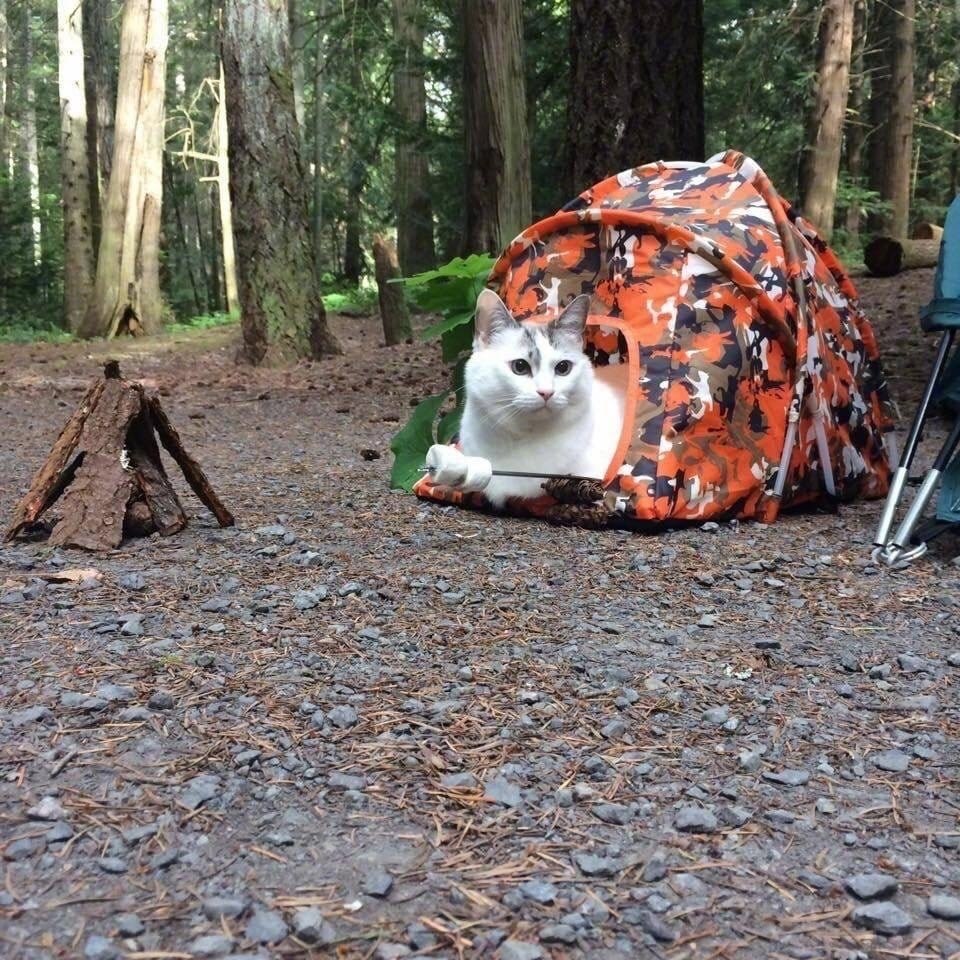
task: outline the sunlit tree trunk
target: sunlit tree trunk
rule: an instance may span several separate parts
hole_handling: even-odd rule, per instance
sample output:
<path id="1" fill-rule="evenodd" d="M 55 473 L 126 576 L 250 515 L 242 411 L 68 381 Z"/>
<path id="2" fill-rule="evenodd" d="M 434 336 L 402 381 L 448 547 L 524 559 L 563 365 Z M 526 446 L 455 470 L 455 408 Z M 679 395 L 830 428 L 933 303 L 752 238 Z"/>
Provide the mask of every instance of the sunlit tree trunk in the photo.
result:
<path id="1" fill-rule="evenodd" d="M 228 312 L 239 312 L 240 306 L 238 290 L 236 258 L 230 190 L 229 157 L 229 136 L 223 63 L 221 59 L 219 70 L 219 97 L 216 116 L 218 169 L 217 182 L 225 286 Z"/>
<path id="2" fill-rule="evenodd" d="M 567 124 L 570 189 L 576 193 L 604 178 L 631 167 L 656 160 L 698 160 L 704 158 L 703 58 L 703 0 L 647 0 L 640 6 L 633 0 L 570 0 L 570 46 L 571 82 Z"/>
<path id="3" fill-rule="evenodd" d="M 339 347 L 328 328 L 314 268 L 309 222 L 308 189 L 300 152 L 300 136 L 295 113 L 290 63 L 288 12 L 285 0 L 228 0 L 225 12 L 223 51 L 229 133 L 231 199 L 233 204 L 244 348 L 247 359 L 256 364 L 277 364 L 339 352 Z"/>
<path id="4" fill-rule="evenodd" d="M 464 78 L 466 151 L 466 227 L 464 237 L 464 252 L 497 253 L 529 222 L 532 214 L 530 159 L 527 121 L 522 39 L 521 0 L 463 0 L 461 9 L 465 43 Z"/>
<path id="5" fill-rule="evenodd" d="M 323 172 L 325 160 L 326 131 L 325 92 L 326 47 L 327 37 L 325 29 L 325 20 L 327 12 L 326 0 L 318 0 L 318 30 L 314 76 L 314 169 L 313 192 L 312 229 L 314 251 L 315 271 L 318 277 L 322 276 L 324 263 L 322 253 L 323 223 Z"/>
<path id="6" fill-rule="evenodd" d="M 159 282 L 160 236 L 162 193 L 162 158 L 164 139 L 164 101 L 168 11 L 167 0 L 125 0 L 120 42 L 120 66 L 117 97 L 114 152 L 102 226 L 95 291 L 81 331 L 84 336 L 113 336 L 120 332 L 139 334 L 158 332 L 162 324 L 162 301 Z"/>
<path id="7" fill-rule="evenodd" d="M 77 0 L 58 0 L 58 42 L 60 109 L 60 138 L 63 218 L 64 222 L 64 313 L 67 329 L 75 332 L 81 327 L 92 289 L 94 264 L 91 225 L 90 188 L 86 149 L 87 124 L 82 37 L 82 9 Z"/>
<path id="8" fill-rule="evenodd" d="M 395 150 L 395 180 L 397 211 L 397 253 L 402 274 L 410 275 L 430 269 L 435 265 L 432 206 L 427 155 L 427 122 L 423 56 L 424 31 L 417 0 L 394 0 L 395 39 L 397 47 L 397 61 L 394 71 L 394 102 L 399 124 Z"/>
<path id="9" fill-rule="evenodd" d="M 19 157 L 20 179 L 27 184 L 31 214 L 30 238 L 35 266 L 39 267 L 42 262 L 43 243 L 40 210 L 40 177 L 37 132 L 36 97 L 35 83 L 33 75 L 33 42 L 30 12 L 28 7 L 24 21 L 26 25 L 20 40 L 19 80 L 22 91 L 22 101 L 20 107 L 19 142 Z"/>
<path id="10" fill-rule="evenodd" d="M 854 0 L 854 26 L 850 81 L 847 107 L 845 168 L 850 182 L 854 187 L 862 188 L 863 164 L 867 119 L 865 111 L 865 53 L 867 34 L 867 0 Z M 847 205 L 845 216 L 845 228 L 852 238 L 858 236 L 860 228 L 861 203 L 852 202 Z"/>
<path id="11" fill-rule="evenodd" d="M 83 0 L 83 36 L 87 126 L 88 179 L 90 184 L 92 227 L 95 251 L 99 248 L 100 230 L 102 217 L 101 207 L 106 198 L 114 140 L 114 73 L 112 69 L 108 36 L 108 23 L 114 12 L 114 0 Z"/>
<path id="12" fill-rule="evenodd" d="M 822 0 L 818 41 L 816 86 L 812 105 L 807 121 L 806 143 L 801 160 L 800 175 L 800 209 L 826 239 L 832 234 L 848 90 L 853 34 L 854 0 Z"/>
<path id="13" fill-rule="evenodd" d="M 7 0 L 0 0 L 0 165 L 6 164 L 7 154 L 7 134 L 6 111 L 8 59 L 8 35 Z M 4 172 L 1 168 L 0 172 Z"/>
<path id="14" fill-rule="evenodd" d="M 290 27 L 291 62 L 294 96 L 295 112 L 302 139 L 305 131 L 305 111 L 304 102 L 305 78 L 304 63 L 306 39 L 306 32 L 304 28 L 303 13 L 300 7 L 299 0 L 288 0 L 288 11 Z"/>

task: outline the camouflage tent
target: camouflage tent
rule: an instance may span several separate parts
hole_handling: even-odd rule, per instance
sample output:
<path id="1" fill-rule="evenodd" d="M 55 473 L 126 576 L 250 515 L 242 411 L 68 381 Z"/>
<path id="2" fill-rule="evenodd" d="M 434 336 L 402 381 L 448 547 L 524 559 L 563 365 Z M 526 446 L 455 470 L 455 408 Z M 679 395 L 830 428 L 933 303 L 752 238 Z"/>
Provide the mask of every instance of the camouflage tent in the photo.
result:
<path id="1" fill-rule="evenodd" d="M 489 282 L 519 320 L 548 320 L 580 293 L 593 295 L 586 350 L 595 364 L 628 363 L 630 388 L 620 446 L 588 514 L 593 522 L 630 526 L 737 517 L 773 521 L 781 507 L 885 495 L 890 473 L 884 434 L 893 427 L 876 343 L 853 286 L 830 249 L 778 194 L 755 162 L 733 151 L 704 162 L 652 163 L 607 179 L 517 237 L 494 266 Z M 415 488 L 420 496 L 482 507 L 483 496 L 442 490 L 425 478 Z M 516 512 L 562 518 L 554 495 L 516 505 Z"/>

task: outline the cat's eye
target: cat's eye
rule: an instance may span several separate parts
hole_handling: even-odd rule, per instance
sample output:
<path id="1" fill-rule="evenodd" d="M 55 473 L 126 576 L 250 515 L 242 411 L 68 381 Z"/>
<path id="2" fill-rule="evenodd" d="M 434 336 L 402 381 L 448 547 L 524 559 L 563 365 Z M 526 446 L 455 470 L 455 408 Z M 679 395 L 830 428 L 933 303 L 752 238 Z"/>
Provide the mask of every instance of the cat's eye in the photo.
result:
<path id="1" fill-rule="evenodd" d="M 532 371 L 529 362 L 524 359 L 514 359 L 510 365 L 513 372 L 518 375 L 530 375 Z"/>
<path id="2" fill-rule="evenodd" d="M 555 373 L 560 376 L 564 376 L 570 373 L 573 366 L 572 362 L 568 360 L 562 360 L 557 363 L 555 367 Z"/>

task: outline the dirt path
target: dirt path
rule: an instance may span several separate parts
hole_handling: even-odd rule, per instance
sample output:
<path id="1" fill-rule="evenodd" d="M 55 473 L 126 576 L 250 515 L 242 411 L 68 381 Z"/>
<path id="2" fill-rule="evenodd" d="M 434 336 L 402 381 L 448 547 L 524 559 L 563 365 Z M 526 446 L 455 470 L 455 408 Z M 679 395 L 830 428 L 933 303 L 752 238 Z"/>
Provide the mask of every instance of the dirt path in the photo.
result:
<path id="1" fill-rule="evenodd" d="M 867 548 L 880 505 L 857 504 L 834 516 L 792 516 L 769 528 L 748 524 L 650 537 L 560 529 L 427 506 L 387 490 L 390 437 L 415 400 L 443 383 L 431 349 L 378 349 L 371 321 L 339 319 L 347 357 L 280 373 L 235 367 L 229 329 L 157 345 L 127 344 L 120 356 L 124 372 L 158 386 L 169 414 L 241 522 L 221 532 L 183 490 L 193 522 L 180 537 L 134 543 L 103 559 L 27 545 L 0 548 L 0 845 L 0 956 L 11 958 L 254 956 L 431 957 L 573 958 L 950 957 L 960 952 L 960 923 L 931 915 L 959 910 L 960 859 L 958 586 L 949 539 L 909 574 L 872 568 Z M 4 347 L 0 362 L 0 515 L 5 516 L 97 367 L 116 347 Z M 895 389 L 910 409 L 934 348 L 915 331 L 916 309 L 930 295 L 929 271 L 863 284 Z M 48 584 L 44 574 L 90 565 L 103 577 L 82 587 Z"/>

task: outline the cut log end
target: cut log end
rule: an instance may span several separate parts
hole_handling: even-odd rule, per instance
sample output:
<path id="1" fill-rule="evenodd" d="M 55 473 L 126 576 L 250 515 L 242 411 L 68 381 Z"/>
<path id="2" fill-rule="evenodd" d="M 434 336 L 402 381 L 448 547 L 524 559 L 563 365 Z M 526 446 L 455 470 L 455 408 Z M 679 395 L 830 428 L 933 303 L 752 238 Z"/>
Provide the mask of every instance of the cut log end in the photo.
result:
<path id="1" fill-rule="evenodd" d="M 935 266 L 939 257 L 940 241 L 933 239 L 914 239 L 879 236 L 870 242 L 864 252 L 864 260 L 867 267 L 873 275 L 883 277 L 896 275 L 903 270 Z"/>

